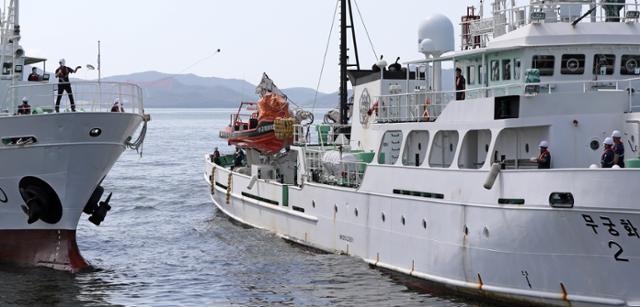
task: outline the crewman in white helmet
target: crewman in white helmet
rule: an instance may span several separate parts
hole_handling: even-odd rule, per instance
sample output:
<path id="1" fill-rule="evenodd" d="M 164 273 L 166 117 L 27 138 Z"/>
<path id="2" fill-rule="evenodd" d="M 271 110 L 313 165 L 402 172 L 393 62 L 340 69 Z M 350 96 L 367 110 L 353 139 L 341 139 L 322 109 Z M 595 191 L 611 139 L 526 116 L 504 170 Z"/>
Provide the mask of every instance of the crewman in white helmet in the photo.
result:
<path id="1" fill-rule="evenodd" d="M 618 130 L 614 130 L 612 134 L 612 138 L 614 144 L 612 148 L 614 153 L 614 159 L 613 161 L 614 165 L 618 165 L 621 169 L 625 167 L 624 158 L 624 153 L 625 149 L 624 148 L 624 144 L 621 139 L 622 137 L 622 132 Z"/>
<path id="2" fill-rule="evenodd" d="M 551 165 L 551 155 L 548 149 L 549 146 L 548 141 L 544 140 L 539 143 L 540 153 L 538 157 L 537 157 L 536 161 L 538 165 L 538 169 L 550 169 Z"/>
<path id="3" fill-rule="evenodd" d="M 56 69 L 55 74 L 58 79 L 58 87 L 56 103 L 55 107 L 55 111 L 59 113 L 59 106 L 63 93 L 67 92 L 69 99 L 72 111 L 75 112 L 75 104 L 69 77 L 69 73 L 76 73 L 82 66 L 78 66 L 74 69 L 67 67 L 65 59 L 60 59 L 59 64 L 61 65 Z"/>
<path id="4" fill-rule="evenodd" d="M 18 109 L 17 114 L 22 115 L 27 115 L 31 114 L 31 107 L 28 102 L 28 98 L 27 97 L 23 97 L 22 100 L 22 104 L 18 106 Z"/>
<path id="5" fill-rule="evenodd" d="M 614 164 L 614 152 L 612 148 L 614 144 L 613 139 L 610 137 L 606 137 L 603 143 L 604 145 L 604 151 L 601 157 L 601 167 L 604 168 L 612 168 Z"/>

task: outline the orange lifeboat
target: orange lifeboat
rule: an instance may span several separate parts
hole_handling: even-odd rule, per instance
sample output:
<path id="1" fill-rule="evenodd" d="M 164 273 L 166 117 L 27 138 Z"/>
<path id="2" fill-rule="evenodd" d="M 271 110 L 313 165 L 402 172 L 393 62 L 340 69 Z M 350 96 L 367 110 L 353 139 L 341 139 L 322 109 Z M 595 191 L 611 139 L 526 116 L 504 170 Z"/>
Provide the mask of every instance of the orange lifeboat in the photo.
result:
<path id="1" fill-rule="evenodd" d="M 284 138 L 276 136 L 275 129 L 275 122 L 277 119 L 290 117 L 288 102 L 281 96 L 274 93 L 267 93 L 257 102 L 242 102 L 236 115 L 232 117 L 230 125 L 220 131 L 220 137 L 227 139 L 229 145 L 233 145 L 245 149 L 254 149 L 263 154 L 274 154 L 292 143 L 293 139 L 290 135 Z M 243 117 L 249 120 L 244 122 Z"/>

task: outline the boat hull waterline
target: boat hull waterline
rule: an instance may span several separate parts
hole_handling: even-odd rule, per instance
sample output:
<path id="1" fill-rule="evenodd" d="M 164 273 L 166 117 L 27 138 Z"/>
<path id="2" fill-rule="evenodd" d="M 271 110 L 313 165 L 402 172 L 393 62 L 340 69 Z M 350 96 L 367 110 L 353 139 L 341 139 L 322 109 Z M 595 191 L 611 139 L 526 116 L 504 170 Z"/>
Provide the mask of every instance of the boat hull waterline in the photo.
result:
<path id="1" fill-rule="evenodd" d="M 512 208 L 420 200 L 413 197 L 398 197 L 380 194 L 357 192 L 351 189 L 307 183 L 302 187 L 288 187 L 289 207 L 267 203 L 257 198 L 281 200 L 280 187 L 277 183 L 259 181 L 250 192 L 245 191 L 252 178 L 215 166 L 212 201 L 219 210 L 238 222 L 273 232 L 288 240 L 317 249 L 359 257 L 371 265 L 405 274 L 486 298 L 519 302 L 558 305 L 635 305 L 637 292 L 632 283 L 609 284 L 597 276 L 613 274 L 629 281 L 640 273 L 640 268 L 635 263 L 638 253 L 632 237 L 609 238 L 606 230 L 594 232 L 590 227 L 585 227 L 585 219 L 605 217 L 615 221 L 640 218 L 637 213 L 594 210 L 556 210 Z M 210 185 L 214 165 L 208 161 L 205 176 Z M 529 227 L 538 231 L 533 232 L 524 231 Z M 427 222 L 421 216 L 431 216 Z M 413 212 L 406 215 L 401 212 Z"/>
<path id="2" fill-rule="evenodd" d="M 76 241 L 76 229 L 79 221 L 83 216 L 85 206 L 98 186 L 103 182 L 112 167 L 126 148 L 125 143 L 128 137 L 134 134 L 143 119 L 140 114 L 120 113 L 83 113 L 79 112 L 0 118 L 0 129 L 4 136 L 20 137 L 33 136 L 35 143 L 22 145 L 0 144 L 0 160 L 3 164 L 3 170 L 0 174 L 0 263 L 15 265 L 47 267 L 62 271 L 77 272 L 90 267 L 89 263 L 81 256 Z M 35 221 L 29 221 L 30 200 L 36 197 L 39 208 L 43 210 Z M 92 136 L 90 131 L 100 127 L 100 134 Z"/>

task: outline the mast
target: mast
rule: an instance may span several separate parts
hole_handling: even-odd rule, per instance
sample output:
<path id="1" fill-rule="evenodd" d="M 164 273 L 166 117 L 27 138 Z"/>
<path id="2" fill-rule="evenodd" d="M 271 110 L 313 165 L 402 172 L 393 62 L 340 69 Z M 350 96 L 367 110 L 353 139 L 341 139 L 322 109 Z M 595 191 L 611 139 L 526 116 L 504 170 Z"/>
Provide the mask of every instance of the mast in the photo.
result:
<path id="1" fill-rule="evenodd" d="M 347 62 L 348 58 L 347 51 L 347 1 L 351 0 L 340 0 L 341 4 L 340 11 L 340 19 L 341 23 L 340 30 L 340 57 L 339 61 L 340 65 L 340 124 L 344 125 L 348 124 L 348 103 L 347 80 Z"/>
<path id="2" fill-rule="evenodd" d="M 341 7 L 340 8 L 340 56 L 339 60 L 340 70 L 340 124 L 347 125 L 349 120 L 348 115 L 348 111 L 349 107 L 348 102 L 348 82 L 347 69 L 350 67 L 356 67 L 359 71 L 360 67 L 354 24 L 351 0 L 340 0 Z M 351 31 L 352 40 L 355 56 L 356 64 L 348 64 L 348 30 Z"/>

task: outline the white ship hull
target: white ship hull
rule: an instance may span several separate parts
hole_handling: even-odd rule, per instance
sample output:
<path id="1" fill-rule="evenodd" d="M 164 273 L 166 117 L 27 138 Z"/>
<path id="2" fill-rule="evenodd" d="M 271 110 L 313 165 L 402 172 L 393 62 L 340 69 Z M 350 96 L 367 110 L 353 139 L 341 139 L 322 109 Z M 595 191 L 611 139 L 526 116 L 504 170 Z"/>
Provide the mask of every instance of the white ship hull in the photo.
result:
<path id="1" fill-rule="evenodd" d="M 85 205 L 96 188 L 106 175 L 124 150 L 127 137 L 132 136 L 143 119 L 141 115 L 128 113 L 62 113 L 27 116 L 0 117 L 0 138 L 35 137 L 36 142 L 28 145 L 0 144 L 0 159 L 2 166 L 0 173 L 0 262 L 44 266 L 70 271 L 79 271 L 88 265 L 80 255 L 75 240 L 75 231 Z M 61 203 L 62 213 L 60 217 L 48 222 L 41 220 L 28 224 L 28 217 L 21 207 L 26 203 L 20 192 L 21 180 L 27 177 L 37 178 L 48 184 L 55 192 Z M 101 132 L 99 136 L 90 136 L 90 129 L 99 128 Z"/>
<path id="2" fill-rule="evenodd" d="M 637 221 L 640 217 L 637 210 L 605 208 L 616 204 L 604 204 L 587 208 L 560 209 L 533 205 L 485 205 L 390 194 L 393 185 L 429 186 L 427 178 L 441 178 L 432 185 L 439 186 L 459 180 L 461 171 L 402 170 L 402 176 L 394 175 L 393 168 L 369 166 L 366 175 L 377 179 L 375 183 L 365 181 L 359 190 L 307 183 L 301 188 L 289 187 L 287 196 L 280 184 L 260 180 L 249 190 L 250 178 L 235 172 L 229 182 L 230 171 L 219 167 L 215 169 L 212 199 L 217 208 L 238 222 L 271 231 L 289 240 L 319 249 L 359 257 L 370 264 L 490 298 L 560 305 L 624 305 L 635 306 L 640 303 L 640 292 L 633 279 L 640 274 L 640 252 L 639 237 L 630 236 L 618 221 L 624 220 Z M 573 184 L 572 180 L 582 180 L 584 190 L 601 183 L 610 173 L 593 170 L 587 174 L 592 180 L 584 181 L 585 172 L 565 170 L 557 173 L 556 180 L 536 183 L 540 189 L 555 184 L 560 190 Z M 584 214 L 598 223 L 607 217 L 616 224 L 617 237 L 603 226 L 592 228 L 587 226 Z M 487 171 L 465 172 L 465 185 L 481 187 Z M 499 180 L 504 184 L 517 179 L 521 174 L 504 172 Z M 638 172 L 619 170 L 637 183 Z M 207 161 L 205 176 L 209 183 L 213 165 Z M 535 170 L 520 178 L 535 178 Z M 419 181 L 407 182 L 412 178 L 425 178 Z M 377 190 L 368 190 L 375 185 Z"/>

